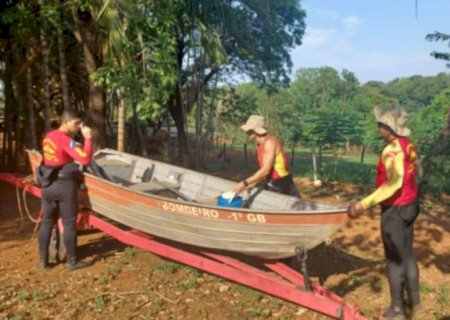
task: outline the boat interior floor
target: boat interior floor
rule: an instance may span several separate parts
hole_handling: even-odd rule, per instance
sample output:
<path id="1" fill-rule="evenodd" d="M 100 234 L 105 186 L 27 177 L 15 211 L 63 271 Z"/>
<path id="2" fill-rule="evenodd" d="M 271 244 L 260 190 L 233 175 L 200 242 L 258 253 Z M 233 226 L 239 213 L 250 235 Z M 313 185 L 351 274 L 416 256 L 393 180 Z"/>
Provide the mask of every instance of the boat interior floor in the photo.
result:
<path id="1" fill-rule="evenodd" d="M 128 186 L 130 189 L 141 192 L 146 193 L 153 194 L 165 197 L 174 199 L 179 198 L 192 202 L 197 202 L 196 200 L 184 194 L 178 190 L 174 187 L 170 186 L 163 182 L 154 179 L 153 181 L 144 183 L 132 184 Z"/>

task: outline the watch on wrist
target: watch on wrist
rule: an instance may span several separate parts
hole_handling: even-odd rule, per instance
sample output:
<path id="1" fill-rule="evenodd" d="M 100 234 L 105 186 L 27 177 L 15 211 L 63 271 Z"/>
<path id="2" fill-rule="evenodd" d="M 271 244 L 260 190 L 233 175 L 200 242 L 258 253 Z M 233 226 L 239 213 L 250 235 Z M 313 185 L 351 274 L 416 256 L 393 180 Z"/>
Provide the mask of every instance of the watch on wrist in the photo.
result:
<path id="1" fill-rule="evenodd" d="M 248 187 L 249 185 L 248 181 L 245 179 L 243 181 L 244 187 Z"/>

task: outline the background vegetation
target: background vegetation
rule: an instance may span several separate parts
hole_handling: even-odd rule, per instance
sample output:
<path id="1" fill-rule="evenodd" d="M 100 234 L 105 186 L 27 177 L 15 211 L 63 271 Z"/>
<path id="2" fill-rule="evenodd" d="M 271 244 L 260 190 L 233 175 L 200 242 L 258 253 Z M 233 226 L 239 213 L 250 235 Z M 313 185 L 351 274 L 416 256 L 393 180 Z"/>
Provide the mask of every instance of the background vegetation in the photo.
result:
<path id="1" fill-rule="evenodd" d="M 371 81 L 362 85 L 351 70 L 336 70 L 329 66 L 295 70 L 292 78 L 289 50 L 301 44 L 305 29 L 305 13 L 298 0 L 278 2 L 244 0 L 231 2 L 220 0 L 107 0 L 7 0 L 0 3 L 0 88 L 1 146 L 0 163 L 2 170 L 15 171 L 23 170 L 25 148 L 38 148 L 42 136 L 55 125 L 58 114 L 65 108 L 72 107 L 86 112 L 86 122 L 94 128 L 96 147 L 109 147 L 146 156 L 174 152 L 178 163 L 198 169 L 205 168 L 208 154 L 219 140 L 239 144 L 245 142 L 238 129 L 250 114 L 261 114 L 266 117 L 270 131 L 280 136 L 289 148 L 302 150 L 318 156 L 319 174 L 330 180 L 350 178 L 355 182 L 362 177 L 357 170 L 339 167 L 337 160 L 344 155 L 352 155 L 352 162 L 367 163 L 367 154 L 377 153 L 382 145 L 378 137 L 372 111 L 376 104 L 386 107 L 400 103 L 410 114 L 409 127 L 422 159 L 425 174 L 421 185 L 433 193 L 450 192 L 448 177 L 450 173 L 449 140 L 450 75 L 444 72 L 432 77 L 413 76 L 384 83 Z M 448 34 L 434 32 L 423 40 L 449 42 Z M 449 61 L 449 52 L 432 52 L 430 57 Z M 176 141 L 171 145 L 167 127 L 175 129 Z"/>

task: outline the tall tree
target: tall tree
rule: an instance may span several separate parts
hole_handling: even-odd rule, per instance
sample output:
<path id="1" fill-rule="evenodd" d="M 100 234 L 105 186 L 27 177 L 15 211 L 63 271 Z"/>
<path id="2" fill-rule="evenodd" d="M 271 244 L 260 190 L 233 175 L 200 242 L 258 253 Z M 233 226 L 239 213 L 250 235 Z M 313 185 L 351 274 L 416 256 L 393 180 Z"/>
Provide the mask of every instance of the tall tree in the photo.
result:
<path id="1" fill-rule="evenodd" d="M 434 33 L 426 35 L 426 39 L 429 41 L 448 41 L 450 46 L 450 34 L 440 33 L 442 32 L 435 31 Z M 431 54 L 434 58 L 446 61 L 450 61 L 450 52 L 441 52 L 433 51 Z M 450 63 L 447 63 L 445 67 L 450 68 Z"/>
<path id="2" fill-rule="evenodd" d="M 202 87 L 206 86 L 220 69 L 247 75 L 256 82 L 271 87 L 288 82 L 288 74 L 292 65 L 289 53 L 289 49 L 301 44 L 301 39 L 304 33 L 305 26 L 304 22 L 305 14 L 297 1 L 292 0 L 280 2 L 257 2 L 250 0 L 244 0 L 232 2 L 201 0 L 191 0 L 185 2 L 180 13 L 180 27 L 177 31 L 177 50 L 175 54 L 180 75 L 180 79 L 173 93 L 169 105 L 169 109 L 179 132 L 179 140 L 181 155 L 189 153 L 185 131 L 183 112 L 189 112 L 197 101 L 199 89 L 189 78 L 194 78 L 194 73 L 205 71 Z M 202 46 L 205 50 L 208 58 L 204 64 L 204 68 L 200 68 L 202 63 L 201 59 L 188 60 L 189 54 L 193 37 L 199 31 L 202 36 Z M 224 64 L 222 49 L 225 51 L 228 63 Z"/>
<path id="3" fill-rule="evenodd" d="M 80 4 L 76 2 L 72 3 L 72 13 L 76 28 L 74 32 L 76 38 L 82 46 L 84 55 L 84 65 L 89 75 L 94 74 L 103 64 L 103 59 L 102 48 L 104 40 L 104 34 L 95 21 L 94 16 L 93 9 L 97 8 L 93 0 L 94 7 L 86 4 Z M 91 121 L 93 128 L 93 136 L 96 147 L 103 147 L 106 143 L 106 137 L 105 122 L 106 114 L 104 88 L 101 85 L 97 84 L 89 77 L 89 108 Z"/>

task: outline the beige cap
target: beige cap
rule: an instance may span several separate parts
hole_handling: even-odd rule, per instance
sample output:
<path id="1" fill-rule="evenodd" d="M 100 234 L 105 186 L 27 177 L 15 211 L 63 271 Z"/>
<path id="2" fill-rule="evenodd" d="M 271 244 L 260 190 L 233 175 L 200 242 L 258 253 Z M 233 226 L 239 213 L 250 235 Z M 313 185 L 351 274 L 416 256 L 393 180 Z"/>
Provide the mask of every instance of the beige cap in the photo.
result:
<path id="1" fill-rule="evenodd" d="M 377 122 L 381 123 L 387 126 L 392 129 L 392 130 L 396 135 L 405 137 L 410 134 L 410 129 L 406 128 L 406 124 L 408 117 L 408 113 L 401 107 L 397 105 L 388 109 L 384 110 L 380 107 L 376 106 L 374 110 L 374 114 Z"/>
<path id="2" fill-rule="evenodd" d="M 264 127 L 264 117 L 257 115 L 251 115 L 245 124 L 241 126 L 241 129 L 247 132 L 251 130 L 260 135 L 268 133 L 267 132 L 267 131 Z"/>

